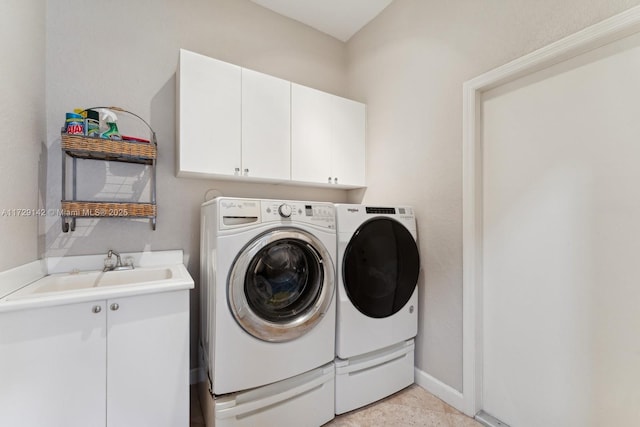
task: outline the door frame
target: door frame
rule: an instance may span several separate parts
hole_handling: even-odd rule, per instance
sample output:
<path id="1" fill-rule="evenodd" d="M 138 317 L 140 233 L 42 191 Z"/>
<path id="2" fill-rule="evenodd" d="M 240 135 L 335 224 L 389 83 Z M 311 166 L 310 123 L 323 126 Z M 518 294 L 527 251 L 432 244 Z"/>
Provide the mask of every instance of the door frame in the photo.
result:
<path id="1" fill-rule="evenodd" d="M 640 6 L 636 6 L 593 25 L 468 81 L 463 84 L 463 139 L 462 143 L 463 199 L 463 407 L 463 412 L 472 417 L 483 408 L 482 395 L 483 367 L 483 327 L 482 323 L 483 305 L 483 294 L 482 271 L 483 264 L 482 243 L 482 210 L 483 206 L 482 181 L 482 105 L 483 93 L 523 77 L 634 34 L 640 32 Z"/>

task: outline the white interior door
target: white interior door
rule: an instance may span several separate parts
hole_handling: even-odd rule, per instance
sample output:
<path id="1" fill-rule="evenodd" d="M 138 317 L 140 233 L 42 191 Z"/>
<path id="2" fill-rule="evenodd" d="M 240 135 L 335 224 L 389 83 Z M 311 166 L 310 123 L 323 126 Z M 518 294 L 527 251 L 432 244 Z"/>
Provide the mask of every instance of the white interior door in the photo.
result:
<path id="1" fill-rule="evenodd" d="M 640 37 L 633 36 L 483 94 L 483 213 L 482 235 L 483 331 L 482 400 L 484 411 L 514 427 L 636 425 L 640 423 L 640 253 Z"/>

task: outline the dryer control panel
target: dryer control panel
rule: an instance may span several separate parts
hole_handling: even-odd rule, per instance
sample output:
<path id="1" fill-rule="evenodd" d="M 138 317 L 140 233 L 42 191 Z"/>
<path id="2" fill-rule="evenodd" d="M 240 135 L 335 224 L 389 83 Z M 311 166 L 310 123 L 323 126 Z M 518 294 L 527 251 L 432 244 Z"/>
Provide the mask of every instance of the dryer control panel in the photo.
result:
<path id="1" fill-rule="evenodd" d="M 261 210 L 263 222 L 274 221 L 285 223 L 291 222 L 292 223 L 301 222 L 335 230 L 335 209 L 333 205 L 329 203 L 288 201 L 268 200 L 261 200 Z"/>
<path id="2" fill-rule="evenodd" d="M 391 207 L 372 206 L 353 204 L 336 204 L 337 229 L 338 233 L 346 233 L 350 236 L 343 238 L 350 239 L 351 234 L 355 233 L 364 222 L 377 218 L 384 217 L 391 218 L 399 222 L 410 231 L 415 236 L 417 232 L 415 214 L 414 210 L 411 206 L 405 205 L 398 205 Z"/>

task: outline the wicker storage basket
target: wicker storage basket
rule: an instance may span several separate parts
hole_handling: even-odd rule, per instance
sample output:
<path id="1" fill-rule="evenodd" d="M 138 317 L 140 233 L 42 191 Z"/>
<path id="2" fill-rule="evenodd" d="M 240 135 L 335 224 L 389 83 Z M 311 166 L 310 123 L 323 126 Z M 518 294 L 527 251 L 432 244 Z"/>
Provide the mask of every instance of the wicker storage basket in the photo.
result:
<path id="1" fill-rule="evenodd" d="M 116 159 L 121 156 L 144 159 L 155 159 L 157 156 L 157 147 L 155 143 L 134 142 L 128 141 L 115 140 L 62 133 L 61 136 L 61 148 L 73 153 L 78 153 L 78 157 L 90 157 L 94 158 L 103 152 L 105 161 L 111 158 Z M 87 154 L 83 156 L 82 153 L 91 153 L 91 155 Z"/>
<path id="2" fill-rule="evenodd" d="M 78 157 L 93 158 L 108 160 L 116 160 L 129 161 L 133 159 L 149 160 L 157 158 L 157 143 L 155 133 L 151 127 L 146 121 L 136 114 L 122 108 L 121 107 L 93 107 L 85 110 L 105 108 L 134 116 L 144 123 L 149 129 L 151 133 L 151 143 L 107 139 L 103 138 L 72 134 L 68 134 L 63 130 L 61 136 L 61 148 L 70 154 Z"/>
<path id="3" fill-rule="evenodd" d="M 156 205 L 149 203 L 106 202 L 72 201 L 62 201 L 61 204 L 63 215 L 77 217 L 155 217 L 157 212 Z"/>

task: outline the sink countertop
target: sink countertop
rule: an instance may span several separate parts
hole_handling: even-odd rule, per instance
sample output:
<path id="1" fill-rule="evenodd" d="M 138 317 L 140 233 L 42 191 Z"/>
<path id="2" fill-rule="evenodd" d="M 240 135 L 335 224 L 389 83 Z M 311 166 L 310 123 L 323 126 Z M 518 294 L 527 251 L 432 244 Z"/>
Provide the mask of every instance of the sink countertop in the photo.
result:
<path id="1" fill-rule="evenodd" d="M 73 257 L 66 259 L 55 258 L 53 262 L 57 268 L 51 268 L 52 260 L 47 260 L 48 267 L 55 273 L 40 277 L 30 283 L 17 288 L 0 298 L 0 312 L 81 302 L 126 297 L 154 293 L 190 289 L 194 288 L 194 282 L 182 261 L 182 251 L 165 251 L 153 256 L 149 254 L 125 254 L 133 258 L 136 266 L 135 270 L 112 271 L 104 272 L 95 268 L 96 261 L 102 263 L 104 255 Z M 61 266 L 70 268 L 70 272 L 59 272 Z M 128 283 L 132 278 L 135 283 Z M 93 267 L 93 270 L 85 270 Z"/>

